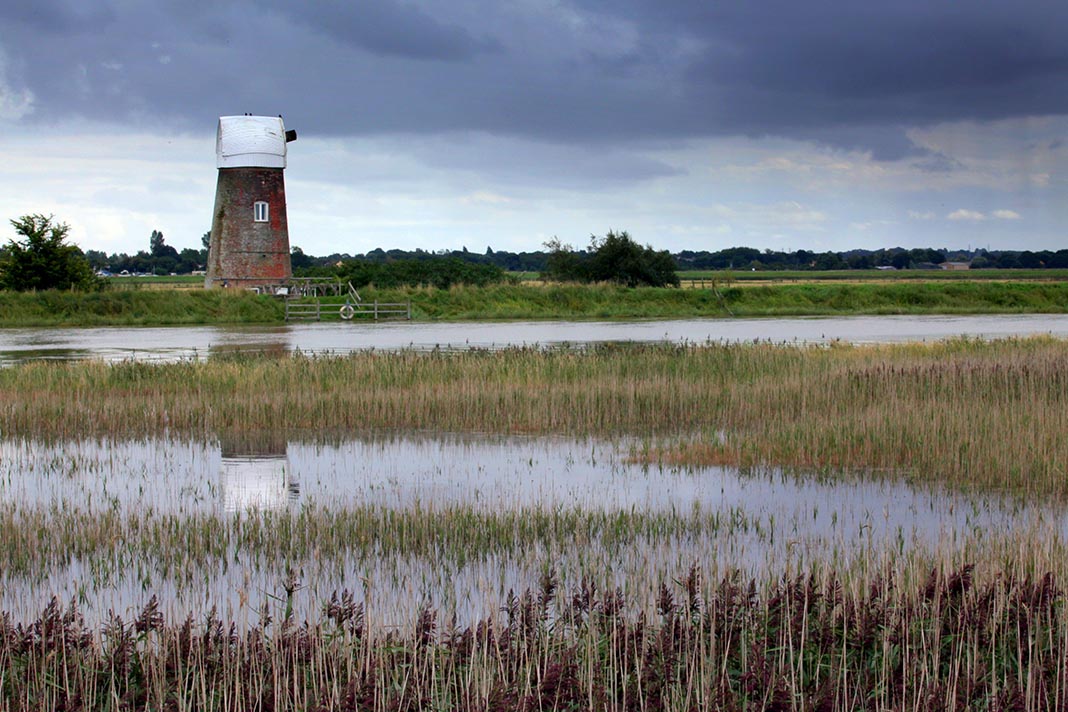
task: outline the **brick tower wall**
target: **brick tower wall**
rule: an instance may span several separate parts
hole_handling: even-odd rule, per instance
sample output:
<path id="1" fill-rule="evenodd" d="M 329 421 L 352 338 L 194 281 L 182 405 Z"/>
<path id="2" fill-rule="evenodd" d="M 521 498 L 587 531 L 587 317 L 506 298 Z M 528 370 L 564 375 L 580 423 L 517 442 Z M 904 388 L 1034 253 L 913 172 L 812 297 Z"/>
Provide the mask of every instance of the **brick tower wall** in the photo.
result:
<path id="1" fill-rule="evenodd" d="M 205 287 L 243 288 L 280 285 L 292 277 L 283 172 L 283 168 L 241 167 L 219 169 Z M 268 203 L 268 221 L 259 223 L 254 220 L 254 204 L 259 201 Z"/>

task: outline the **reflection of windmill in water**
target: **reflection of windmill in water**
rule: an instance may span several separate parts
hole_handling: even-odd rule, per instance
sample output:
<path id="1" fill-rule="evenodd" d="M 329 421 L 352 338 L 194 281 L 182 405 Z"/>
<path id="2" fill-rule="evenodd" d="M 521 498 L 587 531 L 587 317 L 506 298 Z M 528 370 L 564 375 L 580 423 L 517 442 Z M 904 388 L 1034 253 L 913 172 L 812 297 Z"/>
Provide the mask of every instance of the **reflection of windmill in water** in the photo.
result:
<path id="1" fill-rule="evenodd" d="M 284 508 L 299 498 L 299 483 L 292 475 L 287 453 L 287 443 L 284 436 L 277 434 L 255 433 L 231 433 L 220 436 L 222 461 L 221 481 L 225 510 L 230 511 L 240 511 L 252 509 L 267 510 L 276 510 Z"/>

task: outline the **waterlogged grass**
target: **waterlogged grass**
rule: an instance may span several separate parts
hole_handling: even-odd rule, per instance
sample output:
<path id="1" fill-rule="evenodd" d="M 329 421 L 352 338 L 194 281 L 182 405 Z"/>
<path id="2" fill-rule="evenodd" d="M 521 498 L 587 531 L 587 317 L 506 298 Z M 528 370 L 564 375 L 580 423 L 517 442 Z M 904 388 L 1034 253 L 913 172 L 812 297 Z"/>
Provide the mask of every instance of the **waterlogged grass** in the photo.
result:
<path id="1" fill-rule="evenodd" d="M 825 550 L 817 539 L 798 541 L 789 522 L 738 511 L 592 512 L 579 509 L 481 510 L 475 506 L 394 510 L 370 507 L 187 516 L 144 509 L 89 511 L 75 505 L 30 509 L 11 504 L 0 509 L 0 589 L 6 600 L 41 601 L 32 613 L 0 617 L 0 709 L 71 707 L 221 709 L 278 708 L 375 709 L 633 709 L 910 708 L 936 709 L 995 708 L 1053 709 L 1066 691 L 1061 662 L 1068 651 L 1068 628 L 1062 588 L 1068 556 L 1056 516 L 1021 517 L 1020 526 L 955 533 L 930 546 L 915 545 L 900 534 L 873 535 L 871 527 L 828 534 Z M 49 604 L 27 592 L 54 590 L 65 567 L 81 572 L 77 592 Z M 136 592 L 137 605 L 107 591 L 118 581 Z M 234 604 L 218 606 L 218 588 L 233 592 Z"/>
<path id="2" fill-rule="evenodd" d="M 29 363 L 0 370 L 0 436 L 5 438 L 240 437 L 243 433 L 414 428 L 427 431 L 622 435 L 637 443 L 632 458 L 661 466 L 740 465 L 755 479 L 777 465 L 822 478 L 882 476 L 1015 494 L 958 505 L 934 542 L 907 525 L 879 527 L 879 511 L 854 521 L 832 512 L 826 531 L 801 526 L 827 512 L 751 511 L 737 507 L 587 509 L 580 507 L 480 506 L 478 502 L 403 506 L 308 504 L 278 511 L 161 510 L 122 502 L 104 457 L 80 463 L 76 449 L 47 451 L 49 477 L 101 479 L 102 494 L 89 505 L 70 499 L 33 506 L 12 500 L 0 508 L 0 695 L 0 710 L 65 709 L 648 710 L 1061 709 L 1068 703 L 1068 611 L 1062 586 L 1068 575 L 1062 508 L 1068 497 L 1068 343 L 1050 338 L 877 346 L 663 345 L 489 352 L 364 354 L 342 357 L 231 357 L 185 363 Z M 17 501 L 19 474 L 9 466 L 4 485 Z"/>
<path id="3" fill-rule="evenodd" d="M 774 465 L 810 469 L 876 471 L 949 484 L 1066 497 L 1068 489 L 1068 343 L 1038 338 L 991 342 L 960 340 L 933 344 L 868 346 L 693 345 L 605 346 L 584 350 L 511 349 L 499 352 L 361 354 L 344 357 L 231 358 L 200 363 L 31 363 L 0 370 L 0 433 L 8 437 L 142 436 L 175 433 L 209 437 L 221 431 L 407 429 L 471 432 L 637 435 L 650 443 L 637 457 L 680 464 Z"/>
<path id="4" fill-rule="evenodd" d="M 88 293 L 53 291 L 23 293 L 0 291 L 0 327 L 65 326 L 226 324 L 281 322 L 284 317 L 284 304 L 278 300 L 240 290 L 143 289 L 139 290 L 110 290 Z"/>
<path id="5" fill-rule="evenodd" d="M 952 571 L 933 570 L 922 583 L 909 585 L 894 576 L 874 577 L 862 588 L 831 574 L 800 573 L 766 587 L 731 574 L 708 582 L 695 567 L 655 587 L 656 614 L 637 613 L 623 593 L 588 582 L 562 589 L 552 569 L 522 595 L 512 595 L 501 614 L 470 625 L 456 625 L 427 607 L 406 627 L 385 635 L 368 632 L 369 611 L 345 590 L 323 601 L 321 622 L 296 624 L 284 606 L 265 607 L 258 626 L 240 630 L 213 611 L 202 617 L 167 621 L 154 597 L 129 622 L 113 614 L 99 635 L 82 620 L 76 607 L 54 601 L 26 628 L 0 618 L 0 701 L 6 709 L 184 709 L 207 710 L 292 709 L 393 710 L 665 710 L 1060 709 L 1068 698 L 1064 664 L 1068 641 L 1063 592 L 1052 577 L 1013 573 L 980 581 L 969 564 Z"/>

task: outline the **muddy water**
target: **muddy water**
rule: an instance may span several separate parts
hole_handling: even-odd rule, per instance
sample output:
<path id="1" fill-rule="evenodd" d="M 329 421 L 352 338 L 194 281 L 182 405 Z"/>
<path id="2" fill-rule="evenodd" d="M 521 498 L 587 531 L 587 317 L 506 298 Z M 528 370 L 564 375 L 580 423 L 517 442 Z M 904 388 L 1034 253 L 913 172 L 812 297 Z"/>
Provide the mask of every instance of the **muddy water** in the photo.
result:
<path id="1" fill-rule="evenodd" d="M 182 327 L 160 328 L 0 329 L 0 365 L 33 359 L 172 359 L 203 358 L 214 352 L 245 351 L 343 353 L 364 350 L 498 348 L 513 346 L 546 346 L 620 341 L 694 343 L 709 341 L 740 342 L 758 340 L 817 343 L 839 340 L 860 343 L 935 340 L 958 336 L 989 338 L 1042 334 L 1068 337 L 1068 315 L 991 315 L 983 316 L 880 316 L 820 318 L 711 319 L 591 322 L 546 321 L 528 322 L 418 323 L 405 322 L 308 324 L 274 327 Z"/>
<path id="2" fill-rule="evenodd" d="M 159 560 L 122 541 L 110 558 L 76 556 L 43 572 L 0 574 L 0 608 L 25 619 L 40 611 L 52 595 L 77 599 L 91 616 L 111 610 L 132 612 L 156 592 L 171 615 L 181 617 L 217 606 L 221 614 L 254 623 L 256 604 L 275 601 L 289 572 L 299 572 L 298 611 L 312 618 L 333 591 L 348 587 L 387 625 L 411 620 L 418 606 L 427 603 L 470 619 L 498 610 L 508 591 L 532 585 L 545 565 L 553 564 L 572 579 L 593 572 L 605 583 L 644 593 L 696 562 L 707 571 L 738 567 L 754 575 L 812 561 L 904 555 L 915 547 L 933 547 L 980 533 L 1021 531 L 1056 513 L 999 499 L 915 489 L 900 480 L 849 479 L 845 481 L 791 478 L 774 471 L 743 473 L 728 468 L 668 469 L 632 464 L 629 455 L 635 443 L 541 438 L 404 435 L 371 435 L 332 442 L 306 442 L 279 436 L 233 436 L 206 443 L 164 440 L 44 443 L 0 440 L 0 503 L 20 511 L 83 512 L 177 519 L 183 528 L 213 518 L 232 530 L 240 521 L 266 516 L 297 519 L 301 513 L 346 510 L 460 512 L 547 512 L 566 517 L 578 512 L 614 515 L 641 513 L 702 522 L 687 533 L 660 537 L 654 533 L 577 542 L 548 533 L 532 547 L 468 551 L 464 543 L 442 544 L 435 554 L 402 554 L 380 544 L 326 557 L 314 550 L 287 561 L 266 560 L 234 543 L 224 556 L 187 565 Z"/>

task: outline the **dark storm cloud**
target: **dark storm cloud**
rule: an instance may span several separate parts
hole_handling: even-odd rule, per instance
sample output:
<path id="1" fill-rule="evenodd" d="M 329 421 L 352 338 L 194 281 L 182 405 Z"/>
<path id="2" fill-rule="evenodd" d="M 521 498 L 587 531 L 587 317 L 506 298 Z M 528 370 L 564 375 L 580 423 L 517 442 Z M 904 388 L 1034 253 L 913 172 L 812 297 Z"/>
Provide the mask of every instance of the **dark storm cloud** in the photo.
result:
<path id="1" fill-rule="evenodd" d="M 6 21 L 18 23 L 38 31 L 53 32 L 66 32 L 89 28 L 99 28 L 115 20 L 112 9 L 78 1 L 50 0 L 8 0 L 0 10 L 0 16 Z"/>
<path id="2" fill-rule="evenodd" d="M 386 3 L 340 4 L 331 3 L 299 5 L 283 1 L 269 3 L 296 25 L 304 26 L 313 32 L 329 37 L 343 45 L 349 45 L 378 54 L 425 60 L 457 61 L 468 59 L 481 52 L 499 50 L 501 46 L 491 39 L 477 39 L 464 28 L 456 24 L 441 22 L 412 6 Z"/>
<path id="3" fill-rule="evenodd" d="M 901 157 L 917 151 L 903 135 L 906 128 L 950 120 L 981 120 L 1068 113 L 1068 3 L 995 1 L 901 0 L 888 4 L 833 1 L 584 0 L 540 5 L 477 0 L 433 5 L 388 1 L 364 4 L 264 2 L 97 3 L 13 1 L 0 6 L 0 42 L 12 91 L 31 90 L 36 98 L 36 112 L 23 120 L 55 120 L 72 114 L 116 122 L 160 122 L 185 128 L 202 126 L 223 112 L 285 113 L 288 122 L 314 134 L 479 131 L 563 142 L 588 142 L 728 135 L 778 135 L 873 151 L 877 158 Z"/>

